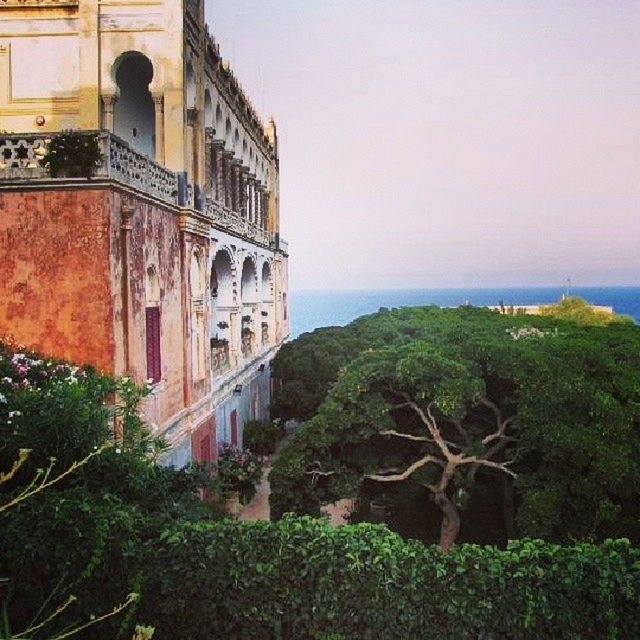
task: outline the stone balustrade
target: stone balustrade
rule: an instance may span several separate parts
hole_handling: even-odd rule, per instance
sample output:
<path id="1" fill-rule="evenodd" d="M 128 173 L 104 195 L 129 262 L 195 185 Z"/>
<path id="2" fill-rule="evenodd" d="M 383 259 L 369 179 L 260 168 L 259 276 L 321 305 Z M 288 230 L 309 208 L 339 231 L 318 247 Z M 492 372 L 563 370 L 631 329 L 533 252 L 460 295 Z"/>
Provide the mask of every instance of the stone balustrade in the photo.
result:
<path id="1" fill-rule="evenodd" d="M 234 233 L 254 241 L 259 244 L 266 246 L 271 246 L 272 234 L 252 223 L 238 213 L 208 197 L 206 201 L 205 211 L 215 224 Z"/>
<path id="2" fill-rule="evenodd" d="M 87 132 L 87 135 L 97 135 L 102 154 L 102 160 L 93 173 L 95 179 L 107 178 L 122 183 L 170 204 L 178 205 L 178 179 L 177 174 L 161 166 L 142 154 L 134 150 L 123 140 L 107 132 Z M 46 169 L 40 165 L 39 160 L 44 156 L 51 134 L 0 134 L 0 183 L 32 181 L 50 179 Z M 62 177 L 55 180 L 70 180 Z M 83 178 L 75 178 L 74 180 L 86 180 Z"/>

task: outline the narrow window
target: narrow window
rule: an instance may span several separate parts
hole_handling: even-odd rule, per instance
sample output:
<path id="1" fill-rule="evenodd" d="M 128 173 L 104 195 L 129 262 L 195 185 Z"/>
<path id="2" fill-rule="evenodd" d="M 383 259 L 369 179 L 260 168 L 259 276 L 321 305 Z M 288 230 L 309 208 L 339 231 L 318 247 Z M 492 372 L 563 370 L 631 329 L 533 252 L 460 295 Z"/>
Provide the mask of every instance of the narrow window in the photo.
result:
<path id="1" fill-rule="evenodd" d="M 152 381 L 152 383 L 158 383 L 161 379 L 161 364 L 160 341 L 160 308 L 156 306 L 146 308 L 146 339 L 147 361 L 147 379 Z"/>

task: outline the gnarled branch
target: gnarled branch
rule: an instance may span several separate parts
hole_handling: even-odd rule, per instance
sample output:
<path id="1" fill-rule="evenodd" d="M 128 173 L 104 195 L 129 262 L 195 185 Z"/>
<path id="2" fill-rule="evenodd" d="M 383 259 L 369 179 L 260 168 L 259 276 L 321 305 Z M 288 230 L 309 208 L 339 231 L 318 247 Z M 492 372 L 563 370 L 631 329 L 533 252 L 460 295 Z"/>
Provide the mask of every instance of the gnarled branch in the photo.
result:
<path id="1" fill-rule="evenodd" d="M 422 458 L 415 462 L 402 472 L 400 473 L 390 475 L 372 474 L 365 475 L 365 478 L 381 482 L 395 482 L 405 480 L 418 469 L 430 463 L 432 463 L 442 467 L 443 465 L 442 461 L 435 457 L 430 455 Z"/>

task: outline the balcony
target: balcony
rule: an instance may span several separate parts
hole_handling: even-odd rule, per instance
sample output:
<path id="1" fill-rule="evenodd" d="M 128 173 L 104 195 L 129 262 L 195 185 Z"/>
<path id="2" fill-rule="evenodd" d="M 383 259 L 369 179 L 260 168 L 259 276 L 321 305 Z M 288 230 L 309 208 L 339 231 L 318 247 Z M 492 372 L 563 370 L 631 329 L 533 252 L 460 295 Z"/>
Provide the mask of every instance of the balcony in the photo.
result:
<path id="1" fill-rule="evenodd" d="M 107 132 L 86 132 L 97 134 L 102 153 L 102 162 L 96 169 L 93 180 L 107 179 L 119 182 L 172 205 L 179 205 L 179 184 L 178 175 L 156 163 L 144 155 L 130 148 L 128 144 L 118 137 Z M 13 183 L 47 181 L 85 182 L 86 178 L 51 178 L 44 167 L 40 166 L 39 160 L 45 152 L 46 144 L 53 134 L 0 134 L 0 184 L 9 182 Z"/>

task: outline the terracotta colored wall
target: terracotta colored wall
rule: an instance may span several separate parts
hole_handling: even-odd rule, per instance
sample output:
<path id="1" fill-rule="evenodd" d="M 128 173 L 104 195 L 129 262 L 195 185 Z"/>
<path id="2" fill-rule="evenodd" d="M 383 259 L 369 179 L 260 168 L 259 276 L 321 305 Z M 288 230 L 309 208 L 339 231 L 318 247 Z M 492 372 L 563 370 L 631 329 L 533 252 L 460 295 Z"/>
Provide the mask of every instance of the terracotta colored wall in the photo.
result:
<path id="1" fill-rule="evenodd" d="M 153 395 L 145 401 L 144 410 L 146 420 L 160 427 L 184 407 L 183 373 L 184 369 L 183 353 L 184 335 L 182 303 L 182 283 L 180 241 L 180 232 L 176 217 L 172 211 L 118 191 L 112 191 L 111 264 L 113 283 L 112 303 L 114 310 L 114 331 L 116 339 L 116 372 L 132 374 L 139 383 L 147 380 L 146 333 L 145 311 L 147 304 L 146 280 L 148 267 L 153 266 L 158 274 L 160 285 L 160 335 L 162 378 Z M 126 371 L 124 353 L 126 321 L 123 316 L 122 293 L 123 265 L 122 254 L 123 248 L 122 205 L 133 207 L 130 236 L 129 280 L 131 285 L 130 298 L 131 303 L 129 329 L 130 369 Z"/>
<path id="2" fill-rule="evenodd" d="M 30 348 L 79 363 L 89 363 L 106 372 L 112 372 L 114 348 L 109 262 L 110 239 L 109 234 L 109 191 L 85 190 L 60 191 L 0 192 L 0 336 L 10 335 Z"/>

